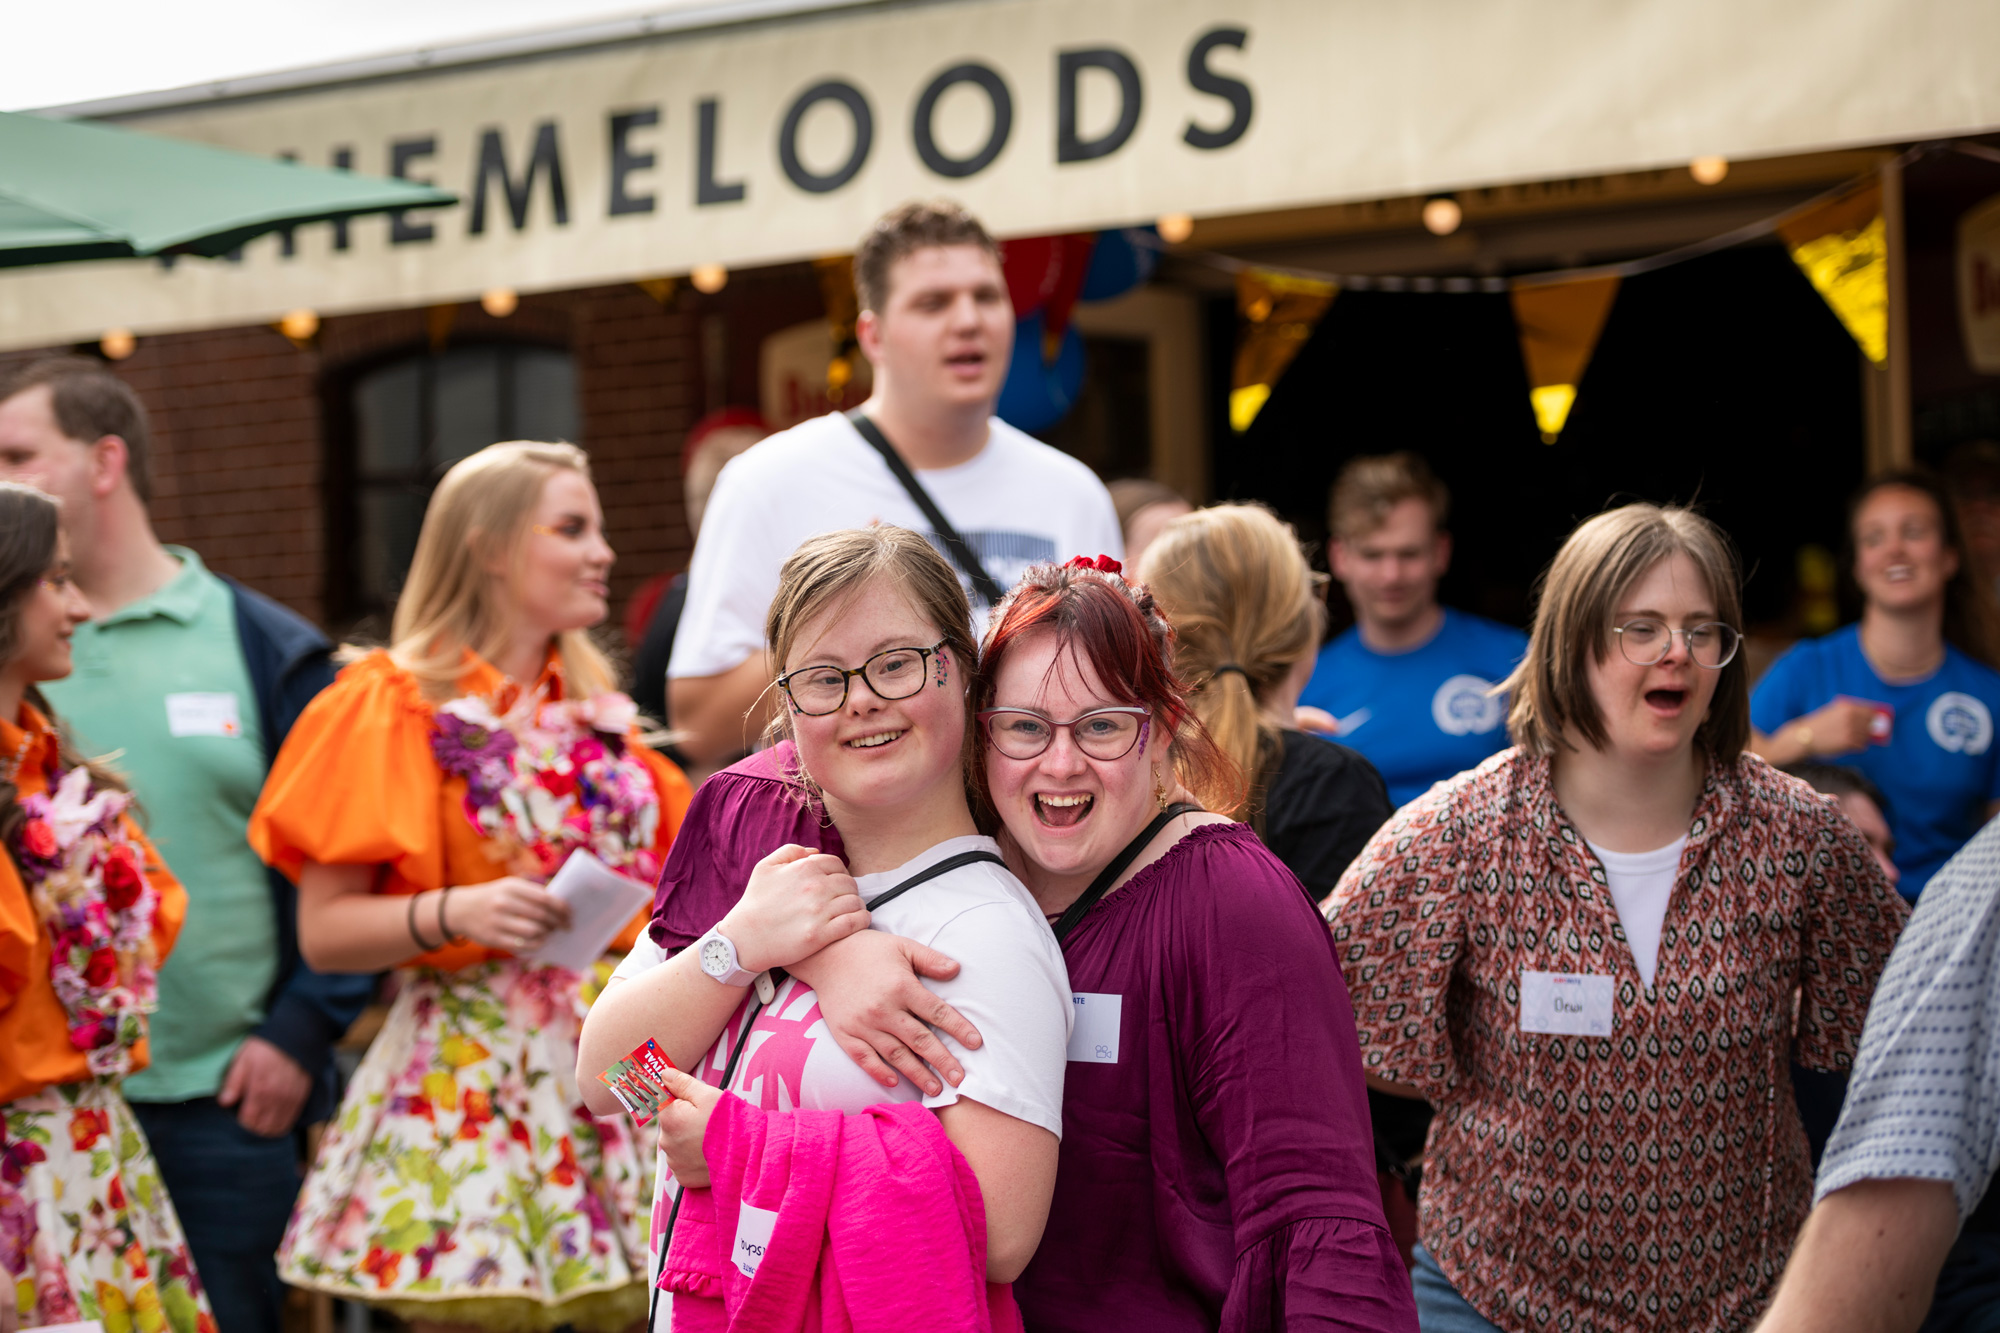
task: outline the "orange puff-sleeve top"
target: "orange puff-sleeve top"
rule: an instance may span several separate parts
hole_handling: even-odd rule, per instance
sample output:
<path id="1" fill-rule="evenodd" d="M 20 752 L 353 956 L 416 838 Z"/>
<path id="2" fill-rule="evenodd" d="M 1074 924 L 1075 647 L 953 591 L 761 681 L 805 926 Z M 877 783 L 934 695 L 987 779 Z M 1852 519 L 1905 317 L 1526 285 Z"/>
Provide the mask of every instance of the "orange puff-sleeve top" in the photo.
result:
<path id="1" fill-rule="evenodd" d="M 263 859 L 296 881 L 305 862 L 380 866 L 375 891 L 387 895 L 408 895 L 449 886 L 473 885 L 516 873 L 540 876 L 548 869 L 523 864 L 521 845 L 482 831 L 467 813 L 468 778 L 442 768 L 432 749 L 440 709 L 425 696 L 417 679 L 380 650 L 352 663 L 301 713 L 273 765 L 249 824 L 249 841 Z M 641 763 L 658 799 L 651 863 L 659 865 L 682 821 L 693 791 L 680 769 L 641 743 L 633 729 L 625 737 L 625 754 Z M 565 698 L 560 661 L 554 655 L 523 706 L 520 687 L 470 652 L 458 686 L 462 698 L 483 700 L 496 715 L 514 716 L 516 708 Z M 469 941 L 447 945 L 411 959 L 408 965 L 451 970 L 510 955 Z M 647 917 L 642 911 L 611 946 L 627 950 Z"/>
<path id="2" fill-rule="evenodd" d="M 10 851 L 0 855 L 0 1106 L 49 1088 L 92 1078 L 86 1054 L 71 1041 L 69 1017 L 57 993 L 51 970 L 55 939 L 35 906 L 29 885 Z M 57 777 L 58 742 L 50 721 L 31 706 L 24 705 L 15 723 L 0 719 L 0 769 L 10 762 L 19 799 L 47 793 Z M 155 966 L 169 954 L 186 916 L 185 891 L 128 813 L 121 818 L 125 834 L 142 858 L 141 872 L 157 895 L 151 934 Z M 149 1064 L 148 1044 L 142 1037 L 130 1052 L 131 1073 Z"/>

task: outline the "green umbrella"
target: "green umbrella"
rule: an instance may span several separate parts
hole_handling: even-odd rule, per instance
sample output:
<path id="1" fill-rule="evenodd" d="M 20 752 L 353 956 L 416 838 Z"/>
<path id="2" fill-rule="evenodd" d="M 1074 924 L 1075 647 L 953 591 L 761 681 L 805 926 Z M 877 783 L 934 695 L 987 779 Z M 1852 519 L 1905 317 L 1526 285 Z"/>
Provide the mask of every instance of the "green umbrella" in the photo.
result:
<path id="1" fill-rule="evenodd" d="M 23 113 L 0 113 L 0 267 L 184 253 L 213 257 L 226 254 L 254 237 L 297 224 L 408 208 L 453 204 L 456 196 L 430 186 L 315 167 L 83 121 L 60 121 Z"/>

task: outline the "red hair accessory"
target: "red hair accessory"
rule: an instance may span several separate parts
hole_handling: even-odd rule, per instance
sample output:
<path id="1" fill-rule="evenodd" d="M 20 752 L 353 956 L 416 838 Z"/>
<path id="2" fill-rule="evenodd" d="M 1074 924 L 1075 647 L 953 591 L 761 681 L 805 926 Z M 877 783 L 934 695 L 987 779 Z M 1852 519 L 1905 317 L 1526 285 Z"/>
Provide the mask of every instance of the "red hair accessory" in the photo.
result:
<path id="1" fill-rule="evenodd" d="M 1101 554 L 1094 558 L 1079 555 L 1071 558 L 1063 567 L 1092 570 L 1109 574 L 1122 574 L 1122 563 L 1107 555 Z"/>

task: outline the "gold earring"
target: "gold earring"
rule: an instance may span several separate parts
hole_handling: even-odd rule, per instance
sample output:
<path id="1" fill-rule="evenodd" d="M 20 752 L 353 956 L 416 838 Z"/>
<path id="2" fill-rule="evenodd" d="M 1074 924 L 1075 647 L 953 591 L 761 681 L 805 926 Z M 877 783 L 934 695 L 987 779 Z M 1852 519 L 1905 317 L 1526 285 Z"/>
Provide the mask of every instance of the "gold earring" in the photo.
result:
<path id="1" fill-rule="evenodd" d="M 1154 786 L 1153 793 L 1155 801 L 1161 810 L 1165 810 L 1169 806 L 1168 791 L 1159 770 L 1154 768 Z"/>

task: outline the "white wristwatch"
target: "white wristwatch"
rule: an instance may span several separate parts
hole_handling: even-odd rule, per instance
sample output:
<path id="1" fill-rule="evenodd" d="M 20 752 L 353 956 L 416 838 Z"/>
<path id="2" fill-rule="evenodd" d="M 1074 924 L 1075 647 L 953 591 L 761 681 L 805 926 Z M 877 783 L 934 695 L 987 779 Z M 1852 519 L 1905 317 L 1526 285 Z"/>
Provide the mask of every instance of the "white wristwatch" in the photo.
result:
<path id="1" fill-rule="evenodd" d="M 704 973 L 721 984 L 739 987 L 749 986 L 759 973 L 740 967 L 735 944 L 717 930 L 713 928 L 694 943 L 699 963 Z"/>

